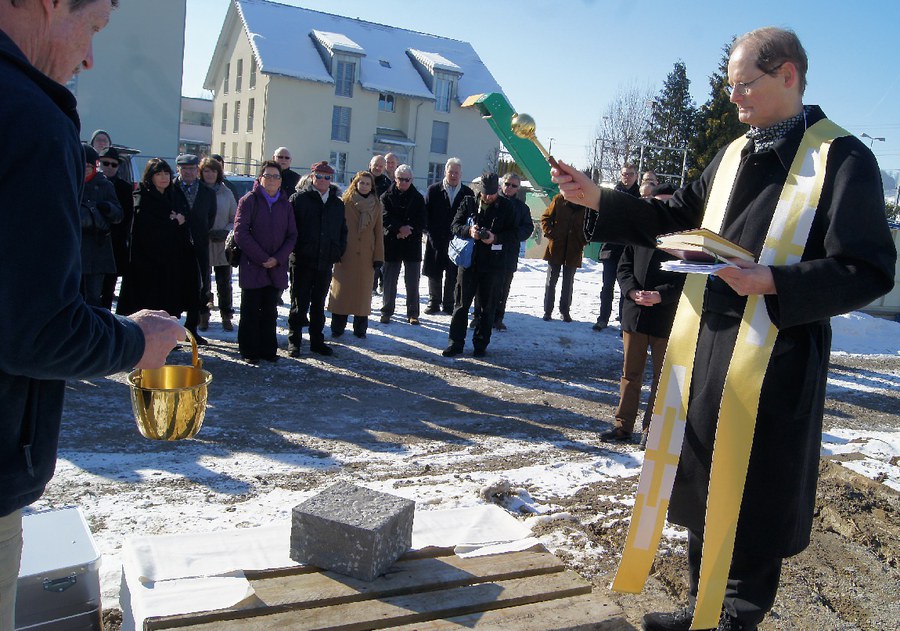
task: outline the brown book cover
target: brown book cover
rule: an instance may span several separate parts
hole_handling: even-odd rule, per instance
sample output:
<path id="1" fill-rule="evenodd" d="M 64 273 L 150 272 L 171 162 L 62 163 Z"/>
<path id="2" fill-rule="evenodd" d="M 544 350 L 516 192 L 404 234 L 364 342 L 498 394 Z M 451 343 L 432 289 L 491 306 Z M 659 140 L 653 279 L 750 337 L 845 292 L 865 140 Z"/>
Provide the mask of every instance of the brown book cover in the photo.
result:
<path id="1" fill-rule="evenodd" d="M 737 258 L 750 262 L 754 262 L 754 256 L 747 250 L 729 241 L 720 235 L 707 229 L 700 228 L 657 236 L 658 248 L 682 260 L 700 263 L 714 263 L 733 258 Z"/>

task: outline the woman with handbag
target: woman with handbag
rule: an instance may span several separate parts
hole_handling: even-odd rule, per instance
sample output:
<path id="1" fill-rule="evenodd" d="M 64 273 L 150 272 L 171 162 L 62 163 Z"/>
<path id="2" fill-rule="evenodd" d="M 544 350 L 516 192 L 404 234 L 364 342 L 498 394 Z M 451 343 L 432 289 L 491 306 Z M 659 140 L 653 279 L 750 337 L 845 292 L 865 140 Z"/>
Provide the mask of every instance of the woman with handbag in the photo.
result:
<path id="1" fill-rule="evenodd" d="M 277 362 L 277 340 L 276 335 L 277 307 L 282 293 L 288 286 L 288 260 L 297 239 L 297 228 L 292 206 L 281 188 L 281 168 L 273 161 L 265 161 L 252 190 L 239 201 L 234 226 L 235 239 L 241 251 L 239 270 L 239 282 L 241 289 L 241 316 L 238 332 L 239 352 L 247 363 L 256 364 L 262 359 Z"/>
<path id="2" fill-rule="evenodd" d="M 353 314 L 353 334 L 359 338 L 365 338 L 371 309 L 372 295 L 371 287 L 375 271 L 384 264 L 384 244 L 382 206 L 376 190 L 375 177 L 369 171 L 360 171 L 354 178 L 343 196 L 346 223 L 348 230 L 347 247 L 340 261 L 334 265 L 332 281 L 329 294 L 328 309 L 332 313 L 331 324 L 332 337 L 338 337 L 344 333 L 349 315 Z"/>
<path id="3" fill-rule="evenodd" d="M 230 189 L 224 185 L 224 172 L 219 162 L 207 157 L 200 162 L 201 179 L 204 185 L 212 189 L 216 197 L 216 214 L 209 231 L 209 261 L 214 274 L 223 331 L 232 331 L 233 302 L 232 293 L 232 269 L 225 257 L 225 240 L 235 221 L 237 203 Z M 201 314 L 199 330 L 204 331 L 208 328 L 209 313 Z M 207 300 L 212 305 L 212 291 Z"/>

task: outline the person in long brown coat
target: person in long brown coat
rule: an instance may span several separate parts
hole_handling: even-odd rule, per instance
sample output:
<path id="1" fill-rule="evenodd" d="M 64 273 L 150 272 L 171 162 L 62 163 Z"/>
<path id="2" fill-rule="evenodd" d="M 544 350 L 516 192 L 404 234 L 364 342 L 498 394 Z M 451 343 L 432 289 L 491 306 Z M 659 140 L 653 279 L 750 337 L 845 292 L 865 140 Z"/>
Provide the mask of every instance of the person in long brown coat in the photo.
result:
<path id="1" fill-rule="evenodd" d="M 370 171 L 360 171 L 354 178 L 343 196 L 348 234 L 347 248 L 340 262 L 335 264 L 329 296 L 328 309 L 332 313 L 331 325 L 332 337 L 338 337 L 344 333 L 349 316 L 353 314 L 353 332 L 356 337 L 365 338 L 371 309 L 372 286 L 375 270 L 380 269 L 384 260 L 384 246 L 382 206 L 376 190 L 375 178 Z"/>
<path id="2" fill-rule="evenodd" d="M 585 208 L 567 201 L 560 195 L 556 195 L 541 217 L 542 232 L 549 241 L 543 257 L 548 263 L 544 301 L 544 321 L 552 320 L 557 282 L 561 271 L 563 276 L 559 307 L 564 322 L 571 322 L 570 309 L 573 291 L 575 271 L 581 266 L 586 241 L 583 228 Z"/>

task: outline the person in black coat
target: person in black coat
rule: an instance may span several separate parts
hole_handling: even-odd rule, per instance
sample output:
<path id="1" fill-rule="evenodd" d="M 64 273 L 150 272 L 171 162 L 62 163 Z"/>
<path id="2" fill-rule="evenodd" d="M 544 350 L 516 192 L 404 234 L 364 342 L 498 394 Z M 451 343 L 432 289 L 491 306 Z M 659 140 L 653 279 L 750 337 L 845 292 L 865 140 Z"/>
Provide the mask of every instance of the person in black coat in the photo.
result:
<path id="1" fill-rule="evenodd" d="M 481 179 L 482 190 L 477 196 L 464 199 L 451 225 L 451 232 L 455 237 L 475 239 L 471 265 L 467 268 L 458 267 L 456 300 L 449 331 L 449 345 L 442 353 L 446 358 L 461 354 L 464 347 L 469 309 L 476 294 L 484 310 L 473 333 L 474 356 L 483 357 L 490 342 L 499 287 L 506 265 L 505 248 L 519 248 L 520 243 L 515 222 L 515 214 L 510 201 L 499 195 L 499 176 L 495 173 L 483 173 Z"/>
<path id="2" fill-rule="evenodd" d="M 375 177 L 375 192 L 379 200 L 395 182 L 384 173 L 387 163 L 383 156 L 378 155 L 369 160 L 369 170 Z M 384 267 L 375 267 L 375 276 L 372 282 L 372 291 L 377 292 L 379 287 L 384 289 Z"/>
<path id="3" fill-rule="evenodd" d="M 799 151 L 809 156 L 825 144 L 824 140 L 802 149 L 804 135 L 826 117 L 820 107 L 802 104 L 808 61 L 797 36 L 791 31 L 769 26 L 736 38 L 728 62 L 729 87 L 740 121 L 751 126 L 748 134 L 720 151 L 698 180 L 678 190 L 669 201 L 639 200 L 615 191 L 600 189 L 581 173 L 563 163 L 552 174 L 566 198 L 590 208 L 590 241 L 616 241 L 653 248 L 658 235 L 700 226 L 721 170 L 733 181 L 718 233 L 758 257 L 765 256 L 765 264 L 740 261 L 706 279 L 687 404 L 683 442 L 668 509 L 668 520 L 688 529 L 689 604 L 680 612 L 646 614 L 644 629 L 671 629 L 680 620 L 692 617 L 698 589 L 706 515 L 723 507 L 710 504 L 709 479 L 717 432 L 724 422 L 720 415 L 727 375 L 736 351 L 751 352 L 751 341 L 738 338 L 749 296 L 758 296 L 776 334 L 759 391 L 751 449 L 734 532 L 735 540 L 723 605 L 723 622 L 731 628 L 755 629 L 775 600 L 783 560 L 808 547 L 814 514 L 831 335 L 830 317 L 863 307 L 894 288 L 896 250 L 885 217 L 882 184 L 878 164 L 870 149 L 843 130 L 828 145 L 816 204 L 790 208 L 810 220 L 802 249 L 793 260 L 771 262 L 764 247 L 776 210 L 787 211 L 779 202 Z"/>
<path id="4" fill-rule="evenodd" d="M 457 158 L 450 158 L 445 164 L 445 175 L 442 181 L 431 185 L 427 190 L 425 197 L 426 223 L 426 241 L 422 272 L 428 278 L 429 298 L 425 311 L 426 315 L 437 313 L 443 308 L 444 313 L 452 313 L 457 272 L 457 266 L 449 259 L 448 249 L 451 238 L 450 225 L 464 197 L 474 195 L 473 190 L 461 182 L 461 161 Z"/>
<path id="5" fill-rule="evenodd" d="M 404 267 L 407 319 L 410 324 L 419 324 L 419 290 L 420 268 L 422 257 L 422 237 L 425 224 L 425 200 L 412 183 L 413 176 L 411 168 L 404 164 L 397 167 L 395 181 L 382 197 L 385 263 L 383 268 L 384 272 L 384 291 L 380 322 L 385 324 L 389 323 L 395 309 L 397 289 L 401 265 Z"/>
<path id="6" fill-rule="evenodd" d="M 625 247 L 619 263 L 617 277 L 622 293 L 622 307 L 621 326 L 623 334 L 624 359 L 620 388 L 620 400 L 616 410 L 613 430 L 600 434 L 603 440 L 630 441 L 638 412 L 644 371 L 649 350 L 653 367 L 650 394 L 642 420 L 640 445 L 645 447 L 665 352 L 678 303 L 685 280 L 685 274 L 660 270 L 660 263 L 675 258 L 661 250 L 630 245 Z M 657 199 L 671 198 L 671 192 L 657 188 Z"/>
<path id="7" fill-rule="evenodd" d="M 299 357 L 302 340 L 302 327 L 309 326 L 310 350 L 318 354 L 328 356 L 333 354 L 333 349 L 324 342 L 325 304 L 332 278 L 333 265 L 341 260 L 347 246 L 348 232 L 346 224 L 344 202 L 340 199 L 338 188 L 331 183 L 335 171 L 327 162 L 323 161 L 311 166 L 311 185 L 293 195 L 290 199 L 294 211 L 298 235 L 290 261 L 290 278 L 291 306 L 288 321 L 289 326 L 288 349 L 290 356 Z"/>
<path id="8" fill-rule="evenodd" d="M 291 169 L 292 157 L 291 153 L 287 147 L 278 147 L 273 154 L 273 159 L 281 169 L 282 174 L 281 189 L 288 198 L 296 192 L 298 184 L 300 180 L 301 175 Z"/>
<path id="9" fill-rule="evenodd" d="M 82 291 L 86 303 L 92 306 L 102 306 L 102 290 L 105 277 L 109 274 L 115 274 L 116 269 L 111 237 L 111 227 L 122 222 L 123 212 L 117 199 L 114 187 L 97 168 L 98 154 L 90 145 L 84 144 L 85 166 L 84 187 L 80 206 L 82 233 L 81 253 L 82 265 Z"/>
<path id="10" fill-rule="evenodd" d="M 207 344 L 206 340 L 199 335 L 198 330 L 207 330 L 210 312 L 209 303 L 211 299 L 209 253 L 209 229 L 216 219 L 217 203 L 214 192 L 200 181 L 199 158 L 192 154 L 182 154 L 175 159 L 179 175 L 175 180 L 175 187 L 186 199 L 189 210 L 188 221 L 201 275 L 199 286 L 200 293 L 197 302 L 197 309 L 189 309 L 186 315 L 185 327 L 193 333 L 198 344 Z"/>
<path id="11" fill-rule="evenodd" d="M 180 317 L 183 312 L 198 308 L 200 279 L 200 271 L 188 221 L 190 213 L 185 197 L 172 184 L 172 169 L 164 159 L 153 158 L 146 165 L 139 187 L 134 196 L 134 218 L 132 223 L 130 261 L 123 277 L 117 308 L 117 314 L 128 315 L 142 309 L 156 309 L 164 311 L 175 317 Z"/>
<path id="12" fill-rule="evenodd" d="M 617 270 L 624 244 L 607 242 L 602 244 L 599 254 L 599 258 L 602 266 L 602 280 L 600 302 L 600 313 L 592 328 L 596 331 L 601 331 L 608 327 L 612 309 Z M 636 198 L 640 197 L 639 185 L 637 181 L 637 167 L 631 163 L 626 163 L 621 167 L 620 180 L 615 186 L 615 190 L 628 194 Z M 619 312 L 621 318 L 621 298 L 620 296 Z"/>
<path id="13" fill-rule="evenodd" d="M 115 292 L 115 288 L 119 278 L 123 275 L 128 262 L 129 238 L 133 215 L 133 186 L 118 176 L 118 170 L 121 160 L 118 150 L 114 146 L 110 146 L 99 152 L 99 169 L 113 185 L 118 202 L 123 212 L 122 220 L 118 223 L 112 224 L 110 234 L 115 264 L 115 271 L 105 275 L 101 292 L 101 306 L 111 310 Z"/>

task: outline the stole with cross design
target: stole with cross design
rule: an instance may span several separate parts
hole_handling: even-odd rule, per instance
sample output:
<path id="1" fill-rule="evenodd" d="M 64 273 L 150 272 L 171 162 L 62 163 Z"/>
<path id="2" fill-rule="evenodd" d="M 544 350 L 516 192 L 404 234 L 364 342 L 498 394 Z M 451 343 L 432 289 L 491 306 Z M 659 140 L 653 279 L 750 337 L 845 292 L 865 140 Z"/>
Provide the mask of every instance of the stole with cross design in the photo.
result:
<path id="1" fill-rule="evenodd" d="M 717 424 L 709 484 L 699 584 L 692 629 L 715 628 L 719 620 L 734 547 L 735 534 L 751 450 L 762 384 L 778 332 L 766 310 L 764 295 L 748 296 L 725 382 Z M 640 593 L 649 574 L 665 522 L 683 442 L 693 366 L 700 325 L 706 281 L 704 274 L 689 274 L 678 305 L 658 387 L 644 461 L 623 556 L 612 585 L 614 591 Z M 806 130 L 782 188 L 758 262 L 762 265 L 787 265 L 800 262 L 823 187 L 828 152 L 833 139 L 850 134 L 825 118 Z M 733 189 L 746 139 L 742 137 L 729 144 L 715 174 L 701 226 L 721 233 L 725 211 Z"/>

